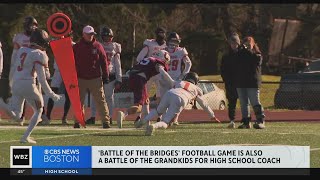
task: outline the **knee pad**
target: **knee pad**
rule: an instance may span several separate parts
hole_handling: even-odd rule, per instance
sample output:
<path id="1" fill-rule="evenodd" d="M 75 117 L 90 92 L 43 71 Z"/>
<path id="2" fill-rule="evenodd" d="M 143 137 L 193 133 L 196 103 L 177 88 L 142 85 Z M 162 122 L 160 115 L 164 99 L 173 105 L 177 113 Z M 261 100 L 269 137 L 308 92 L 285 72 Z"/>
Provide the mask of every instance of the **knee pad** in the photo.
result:
<path id="1" fill-rule="evenodd" d="M 41 109 L 41 113 L 42 112 L 44 105 L 40 102 L 42 101 L 35 101 L 35 106 L 36 110 L 40 111 L 39 110 Z"/>
<path id="2" fill-rule="evenodd" d="M 145 104 L 148 105 L 149 105 L 150 101 L 148 97 L 145 101 Z"/>

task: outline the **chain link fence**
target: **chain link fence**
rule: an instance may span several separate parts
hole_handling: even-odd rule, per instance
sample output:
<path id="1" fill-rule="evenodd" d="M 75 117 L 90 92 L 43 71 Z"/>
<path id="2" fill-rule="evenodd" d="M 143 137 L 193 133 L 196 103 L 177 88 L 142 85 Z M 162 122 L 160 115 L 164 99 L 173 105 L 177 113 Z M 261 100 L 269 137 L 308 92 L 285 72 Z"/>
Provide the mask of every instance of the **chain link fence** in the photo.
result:
<path id="1" fill-rule="evenodd" d="M 266 110 L 320 110 L 320 81 L 308 80 L 288 80 L 284 79 L 279 82 L 262 82 L 262 86 L 260 90 L 260 99 L 261 103 Z M 208 103 L 211 108 L 215 110 L 223 110 L 227 108 L 227 100 L 225 96 L 225 85 L 223 81 L 200 81 L 199 86 L 204 92 L 204 98 Z M 130 90 L 128 84 L 128 78 L 123 76 L 123 83 L 119 91 L 115 91 L 115 108 L 127 108 L 133 104 L 133 94 Z M 8 83 L 7 79 L 0 79 L 0 97 L 4 98 L 8 97 Z M 153 89 L 149 90 L 150 100 L 154 97 L 156 88 L 153 85 Z M 187 108 L 196 108 L 201 109 L 196 103 L 192 106 Z M 89 95 L 86 99 L 86 105 L 89 106 L 90 99 Z M 237 108 L 240 108 L 240 104 L 238 100 L 237 104 Z"/>
<path id="2" fill-rule="evenodd" d="M 262 85 L 260 89 L 260 99 L 261 103 L 266 110 L 320 110 L 320 81 L 287 81 L 286 80 L 279 82 L 262 82 Z M 227 100 L 225 96 L 225 85 L 223 81 L 200 81 L 199 86 L 204 92 L 204 98 L 208 103 L 211 108 L 215 110 L 224 110 L 227 106 Z M 115 107 L 126 107 L 130 105 L 133 100 L 133 95 L 130 91 L 127 83 L 128 79 L 124 78 L 123 84 L 120 90 L 115 93 Z M 155 86 L 149 92 L 150 98 L 152 98 L 155 93 Z M 237 103 L 237 108 L 240 108 L 240 104 L 239 99 Z M 193 108 L 200 108 L 197 104 Z"/>

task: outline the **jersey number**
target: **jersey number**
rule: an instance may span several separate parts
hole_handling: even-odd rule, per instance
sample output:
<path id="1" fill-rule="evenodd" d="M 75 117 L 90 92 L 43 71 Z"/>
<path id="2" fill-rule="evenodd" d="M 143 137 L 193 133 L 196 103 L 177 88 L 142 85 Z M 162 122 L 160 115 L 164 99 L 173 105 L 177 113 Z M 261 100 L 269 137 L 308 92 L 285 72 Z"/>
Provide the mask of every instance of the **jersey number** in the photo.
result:
<path id="1" fill-rule="evenodd" d="M 173 60 L 172 62 L 171 60 L 170 67 L 169 71 L 176 71 L 178 67 L 179 60 Z"/>
<path id="2" fill-rule="evenodd" d="M 148 59 L 145 59 L 141 60 L 139 64 L 144 65 L 145 65 L 149 64 L 150 60 Z"/>
<path id="3" fill-rule="evenodd" d="M 23 66 L 25 59 L 27 55 L 27 53 L 22 53 L 20 56 L 20 64 L 17 68 L 18 71 L 22 71 L 23 70 Z"/>

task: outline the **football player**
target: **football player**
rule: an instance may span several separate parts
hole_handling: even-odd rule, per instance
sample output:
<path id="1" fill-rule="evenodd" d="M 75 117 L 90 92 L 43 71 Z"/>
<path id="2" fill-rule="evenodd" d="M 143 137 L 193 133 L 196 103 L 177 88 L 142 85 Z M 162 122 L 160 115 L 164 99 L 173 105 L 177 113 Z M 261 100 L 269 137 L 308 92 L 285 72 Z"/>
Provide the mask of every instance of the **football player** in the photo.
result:
<path id="1" fill-rule="evenodd" d="M 61 96 L 54 93 L 51 89 L 46 80 L 45 68 L 48 68 L 48 57 L 46 53 L 45 54 L 46 49 L 49 45 L 49 37 L 47 32 L 41 29 L 37 29 L 32 32 L 30 39 L 30 46 L 20 48 L 16 53 L 20 60 L 20 64 L 17 68 L 13 76 L 12 93 L 13 97 L 11 102 L 8 104 L 4 103 L 3 99 L 0 97 L 0 107 L 4 108 L 10 117 L 18 121 L 19 121 L 21 116 L 22 110 L 22 106 L 25 100 L 30 104 L 34 112 L 27 129 L 20 141 L 22 143 L 36 143 L 36 141 L 30 137 L 30 135 L 37 124 L 41 119 L 41 115 L 43 110 L 44 102 L 43 97 L 36 85 L 36 77 L 41 85 L 45 93 L 55 101 L 60 100 Z"/>
<path id="2" fill-rule="evenodd" d="M 117 123 L 119 128 L 122 128 L 122 122 L 127 115 L 133 114 L 141 112 L 142 106 L 144 105 L 148 105 L 149 101 L 147 89 L 146 85 L 148 80 L 152 77 L 161 74 L 165 77 L 167 76 L 170 77 L 167 72 L 167 65 L 170 61 L 170 57 L 167 51 L 163 50 L 159 50 L 151 56 L 153 57 L 145 58 L 139 62 L 139 64 L 134 65 L 132 69 L 129 72 L 129 88 L 133 91 L 134 97 L 134 105 L 126 110 L 126 112 L 118 111 Z"/>
<path id="3" fill-rule="evenodd" d="M 24 32 L 20 33 L 14 35 L 13 40 L 13 50 L 11 58 L 11 63 L 9 77 L 9 84 L 11 88 L 12 86 L 13 82 L 13 73 L 15 72 L 15 68 L 14 66 L 16 63 L 16 61 L 19 61 L 19 58 L 15 58 L 17 57 L 17 51 L 18 51 L 20 47 L 28 47 L 30 44 L 30 38 L 31 34 L 38 26 L 37 20 L 33 17 L 32 16 L 28 16 L 26 17 L 25 17 L 23 25 L 24 29 Z"/>
<path id="4" fill-rule="evenodd" d="M 171 32 L 168 36 L 167 41 L 167 46 L 166 50 L 169 52 L 170 58 L 170 63 L 168 71 L 168 73 L 174 81 L 175 80 L 180 80 L 190 71 L 192 64 L 187 51 L 184 47 L 179 47 L 180 42 L 181 44 L 181 39 L 179 35 L 175 32 Z M 172 88 L 173 87 L 168 87 L 164 81 L 160 76 L 159 80 L 159 84 L 160 84 L 159 88 L 160 94 L 159 92 L 159 97 L 157 97 L 157 103 L 159 103 L 161 98 L 166 92 Z M 178 125 L 178 114 L 177 116 L 173 123 L 174 125 Z M 184 68 L 182 72 L 182 67 L 184 64 Z M 160 120 L 160 116 L 157 121 L 159 122 Z"/>
<path id="5" fill-rule="evenodd" d="M 113 33 L 112 29 L 108 28 L 109 27 L 103 26 L 100 31 L 100 36 L 102 41 L 101 45 L 102 44 L 108 56 L 109 64 L 108 63 L 109 73 L 109 83 L 105 83 L 104 86 L 104 90 L 108 107 L 109 108 L 110 118 L 110 124 L 112 124 L 112 120 L 114 101 L 114 90 L 116 89 L 120 89 L 122 82 L 122 73 L 120 56 L 121 50 L 121 44 L 118 43 L 113 41 L 114 34 Z M 95 124 L 96 109 L 95 104 L 93 100 L 93 98 L 92 97 L 90 102 L 91 114 L 91 118 L 87 120 L 86 119 L 86 124 Z"/>
<path id="6" fill-rule="evenodd" d="M 141 120 L 135 121 L 135 127 L 138 128 L 142 127 L 143 125 L 147 123 L 155 117 L 161 115 L 165 113 L 162 118 L 162 121 L 147 126 L 146 131 L 146 135 L 151 136 L 156 128 L 166 128 L 171 125 L 171 123 L 180 112 L 192 101 L 196 100 L 202 108 L 208 112 L 212 120 L 220 122 L 215 116 L 212 110 L 201 97 L 203 94 L 202 90 L 197 86 L 199 79 L 198 75 L 194 72 L 190 72 L 186 74 L 183 80 L 179 80 L 175 81 L 170 77 L 167 80 L 171 82 L 172 89 L 165 93 L 161 100 L 159 105 L 156 109 L 152 109 L 150 113 L 145 117 Z M 166 75 L 165 78 L 168 78 Z"/>
<path id="7" fill-rule="evenodd" d="M 155 31 L 156 38 L 154 39 L 146 39 L 143 44 L 144 46 L 142 50 L 140 52 L 137 57 L 137 61 L 138 63 L 145 58 L 149 57 L 156 52 L 160 50 L 164 50 L 166 47 L 166 40 L 165 42 L 166 36 L 166 32 L 165 28 L 161 27 L 158 27 Z M 154 76 L 150 78 L 147 83 L 147 91 L 151 91 L 150 90 L 153 84 L 157 85 L 156 86 L 158 97 L 159 95 L 159 85 L 158 76 Z M 143 107 L 143 114 L 148 114 L 149 112 L 149 104 Z M 136 120 L 139 120 L 141 117 L 141 113 L 137 118 Z"/>
<path id="8" fill-rule="evenodd" d="M 35 18 L 31 16 L 26 16 L 23 23 L 24 31 L 25 32 L 19 33 L 14 35 L 13 40 L 13 50 L 11 58 L 11 62 L 9 76 L 9 85 L 11 90 L 14 78 L 13 80 L 13 75 L 19 65 L 20 61 L 20 57 L 17 56 L 17 51 L 22 47 L 29 47 L 30 43 L 30 37 L 32 32 L 38 28 L 38 24 L 36 19 Z M 24 122 L 25 110 L 26 107 L 24 103 L 23 108 L 23 112 L 21 116 L 20 126 L 21 125 L 22 126 Z M 42 117 L 46 123 L 48 120 L 44 113 L 44 109 Z M 46 77 L 49 78 L 50 74 L 49 69 L 46 69 Z"/>

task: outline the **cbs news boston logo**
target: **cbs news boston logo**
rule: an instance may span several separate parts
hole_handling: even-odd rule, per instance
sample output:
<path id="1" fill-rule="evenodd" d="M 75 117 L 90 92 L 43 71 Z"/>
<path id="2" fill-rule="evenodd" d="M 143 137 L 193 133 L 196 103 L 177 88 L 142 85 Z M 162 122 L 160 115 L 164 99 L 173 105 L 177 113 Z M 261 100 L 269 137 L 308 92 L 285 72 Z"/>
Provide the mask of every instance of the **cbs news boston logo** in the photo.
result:
<path id="1" fill-rule="evenodd" d="M 10 149 L 10 168 L 31 168 L 32 166 L 32 146 L 11 146 Z"/>

